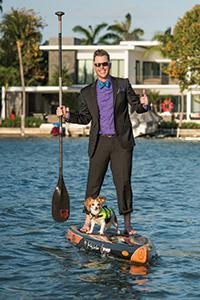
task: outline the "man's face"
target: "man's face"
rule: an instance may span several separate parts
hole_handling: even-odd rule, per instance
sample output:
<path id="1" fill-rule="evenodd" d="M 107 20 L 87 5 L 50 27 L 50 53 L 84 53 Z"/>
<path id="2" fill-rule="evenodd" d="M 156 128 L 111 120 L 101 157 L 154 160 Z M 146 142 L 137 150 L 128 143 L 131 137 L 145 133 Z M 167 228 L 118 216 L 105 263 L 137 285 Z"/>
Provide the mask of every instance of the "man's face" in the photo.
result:
<path id="1" fill-rule="evenodd" d="M 108 77 L 110 69 L 110 62 L 108 60 L 107 56 L 96 56 L 95 58 L 94 65 L 95 71 L 97 75 L 97 78 L 102 81 L 106 81 Z"/>

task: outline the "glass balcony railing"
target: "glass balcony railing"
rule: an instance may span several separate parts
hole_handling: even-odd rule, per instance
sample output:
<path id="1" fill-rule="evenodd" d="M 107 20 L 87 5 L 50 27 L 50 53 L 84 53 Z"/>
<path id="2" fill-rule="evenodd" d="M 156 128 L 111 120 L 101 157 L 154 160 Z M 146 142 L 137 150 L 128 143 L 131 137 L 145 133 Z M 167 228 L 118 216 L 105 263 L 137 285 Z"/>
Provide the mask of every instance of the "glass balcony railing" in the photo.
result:
<path id="1" fill-rule="evenodd" d="M 141 82 L 137 82 L 137 83 L 144 84 L 150 84 L 154 85 L 154 84 L 158 85 L 173 84 L 178 84 L 177 80 L 169 77 L 167 76 L 145 76 Z"/>

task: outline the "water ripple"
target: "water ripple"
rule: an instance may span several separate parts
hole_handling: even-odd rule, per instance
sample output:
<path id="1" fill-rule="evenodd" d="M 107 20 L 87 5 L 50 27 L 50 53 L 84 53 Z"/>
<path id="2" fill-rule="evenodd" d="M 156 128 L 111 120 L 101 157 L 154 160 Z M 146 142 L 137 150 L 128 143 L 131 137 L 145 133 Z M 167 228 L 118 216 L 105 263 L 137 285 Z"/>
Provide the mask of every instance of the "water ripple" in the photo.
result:
<path id="1" fill-rule="evenodd" d="M 199 208 L 199 182 L 200 176 L 199 143 L 185 142 L 169 140 L 152 140 L 138 139 L 134 152 L 132 181 L 134 196 L 134 212 L 133 219 L 135 228 L 142 234 L 149 236 L 156 245 L 160 258 L 152 265 L 147 268 L 135 266 L 96 256 L 87 254 L 71 245 L 65 238 L 65 232 L 68 226 L 83 222 L 84 218 L 82 207 L 85 191 L 88 165 L 87 150 L 88 138 L 64 139 L 64 179 L 70 195 L 71 205 L 71 216 L 66 224 L 56 224 L 51 217 L 51 198 L 58 179 L 58 139 L 43 138 L 9 139 L 0 139 L 0 160 L 1 164 L 0 173 L 1 182 L 0 199 L 0 237 L 1 241 L 0 262 L 0 299 L 108 299 L 172 299 L 191 300 L 200 298 L 199 286 L 200 248 L 199 227 L 200 223 L 198 214 Z M 102 194 L 106 195 L 117 213 L 117 204 L 115 190 L 113 185 L 111 172 L 109 170 L 102 188 Z M 118 215 L 121 227 L 124 219 Z"/>

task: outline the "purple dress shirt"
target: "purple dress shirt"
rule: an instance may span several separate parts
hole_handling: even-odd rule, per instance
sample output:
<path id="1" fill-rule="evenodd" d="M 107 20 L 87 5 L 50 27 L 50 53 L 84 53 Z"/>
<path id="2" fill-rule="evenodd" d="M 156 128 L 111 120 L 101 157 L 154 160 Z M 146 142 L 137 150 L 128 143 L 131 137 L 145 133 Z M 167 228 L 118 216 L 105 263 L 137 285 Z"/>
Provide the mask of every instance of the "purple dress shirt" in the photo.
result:
<path id="1" fill-rule="evenodd" d="M 113 96 L 113 92 L 111 80 L 107 79 L 111 82 L 110 87 L 106 87 L 100 88 L 97 81 L 96 89 L 97 93 L 97 101 L 99 110 L 100 120 L 100 129 L 99 134 L 106 135 L 115 135 L 114 113 Z"/>

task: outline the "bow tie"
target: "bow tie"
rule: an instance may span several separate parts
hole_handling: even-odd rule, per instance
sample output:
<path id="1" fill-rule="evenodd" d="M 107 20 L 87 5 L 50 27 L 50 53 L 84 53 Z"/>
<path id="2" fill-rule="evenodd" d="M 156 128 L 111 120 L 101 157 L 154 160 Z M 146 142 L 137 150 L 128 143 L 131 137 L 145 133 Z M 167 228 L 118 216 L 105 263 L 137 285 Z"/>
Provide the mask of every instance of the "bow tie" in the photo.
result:
<path id="1" fill-rule="evenodd" d="M 98 83 L 98 85 L 100 88 L 101 89 L 105 87 L 109 88 L 111 84 L 110 81 L 103 82 L 99 80 Z"/>

